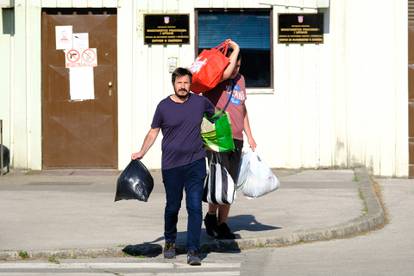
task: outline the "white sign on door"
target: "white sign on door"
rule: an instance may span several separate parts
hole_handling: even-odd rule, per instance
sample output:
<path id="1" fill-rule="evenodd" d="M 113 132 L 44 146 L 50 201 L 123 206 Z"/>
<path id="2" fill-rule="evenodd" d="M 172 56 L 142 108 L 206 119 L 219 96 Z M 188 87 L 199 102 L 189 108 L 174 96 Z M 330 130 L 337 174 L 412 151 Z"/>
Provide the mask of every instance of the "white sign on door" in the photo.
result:
<path id="1" fill-rule="evenodd" d="M 85 49 L 89 48 L 89 38 L 88 33 L 73 33 L 72 38 L 72 48 L 79 49 Z"/>
<path id="2" fill-rule="evenodd" d="M 55 29 L 56 45 L 56 49 L 59 50 L 71 49 L 72 47 L 72 26 L 56 26 Z"/>

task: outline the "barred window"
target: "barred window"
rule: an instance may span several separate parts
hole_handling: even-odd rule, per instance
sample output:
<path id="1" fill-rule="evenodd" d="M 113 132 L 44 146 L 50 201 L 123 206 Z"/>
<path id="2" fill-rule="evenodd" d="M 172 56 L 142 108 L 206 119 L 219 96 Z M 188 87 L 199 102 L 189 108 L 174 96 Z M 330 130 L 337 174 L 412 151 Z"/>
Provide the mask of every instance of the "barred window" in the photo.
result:
<path id="1" fill-rule="evenodd" d="M 272 71 L 271 28 L 271 9 L 264 10 L 248 9 L 241 10 L 227 9 L 214 10 L 204 9 L 197 9 L 197 31 L 197 51 L 199 54 L 202 50 L 214 47 L 226 39 L 230 38 L 239 44 L 241 50 L 242 62 L 240 71 L 244 76 L 246 80 L 246 87 L 251 88 L 270 88 L 272 85 Z"/>

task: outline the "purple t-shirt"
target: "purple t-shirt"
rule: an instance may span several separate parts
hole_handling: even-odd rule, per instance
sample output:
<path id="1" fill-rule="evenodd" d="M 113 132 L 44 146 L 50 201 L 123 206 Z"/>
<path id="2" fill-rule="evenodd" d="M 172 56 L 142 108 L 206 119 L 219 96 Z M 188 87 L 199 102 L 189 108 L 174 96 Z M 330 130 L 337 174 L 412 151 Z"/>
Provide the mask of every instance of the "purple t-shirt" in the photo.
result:
<path id="1" fill-rule="evenodd" d="M 186 102 L 182 103 L 177 103 L 171 100 L 169 96 L 160 102 L 157 107 L 152 121 L 151 128 L 161 128 L 163 136 L 162 143 L 162 169 L 169 169 L 189 164 L 206 156 L 201 136 L 201 123 L 205 113 L 209 116 L 213 115 L 215 109 L 213 104 L 205 97 L 191 93 Z"/>

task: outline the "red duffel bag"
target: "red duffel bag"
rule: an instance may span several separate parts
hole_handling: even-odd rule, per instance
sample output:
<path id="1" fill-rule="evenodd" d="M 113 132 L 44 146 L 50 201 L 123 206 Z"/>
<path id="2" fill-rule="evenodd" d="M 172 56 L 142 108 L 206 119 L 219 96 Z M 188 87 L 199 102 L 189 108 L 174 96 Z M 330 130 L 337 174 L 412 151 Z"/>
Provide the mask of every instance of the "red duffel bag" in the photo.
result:
<path id="1" fill-rule="evenodd" d="M 219 45 L 211 49 L 207 50 L 203 50 L 194 62 L 189 69 L 193 75 L 190 90 L 195 93 L 202 93 L 208 91 L 212 89 L 221 81 L 223 73 L 225 69 L 229 64 L 229 60 L 226 56 L 227 51 L 228 47 L 228 42 L 225 41 Z"/>

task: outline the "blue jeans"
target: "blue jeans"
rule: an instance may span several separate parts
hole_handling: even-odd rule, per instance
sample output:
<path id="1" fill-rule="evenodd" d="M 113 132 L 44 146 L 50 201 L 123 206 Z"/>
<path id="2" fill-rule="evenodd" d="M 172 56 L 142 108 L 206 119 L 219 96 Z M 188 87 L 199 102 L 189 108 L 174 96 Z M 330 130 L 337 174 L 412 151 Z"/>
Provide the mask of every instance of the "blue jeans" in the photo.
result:
<path id="1" fill-rule="evenodd" d="M 177 234 L 177 227 L 178 215 L 181 205 L 184 188 L 186 195 L 186 204 L 188 216 L 187 227 L 187 250 L 199 250 L 202 220 L 202 200 L 204 180 L 206 176 L 206 169 L 205 158 L 203 158 L 186 165 L 162 171 L 163 180 L 166 193 L 166 204 L 164 216 L 164 236 L 166 242 L 175 242 Z"/>

